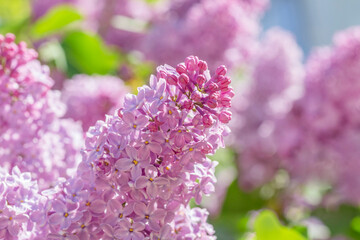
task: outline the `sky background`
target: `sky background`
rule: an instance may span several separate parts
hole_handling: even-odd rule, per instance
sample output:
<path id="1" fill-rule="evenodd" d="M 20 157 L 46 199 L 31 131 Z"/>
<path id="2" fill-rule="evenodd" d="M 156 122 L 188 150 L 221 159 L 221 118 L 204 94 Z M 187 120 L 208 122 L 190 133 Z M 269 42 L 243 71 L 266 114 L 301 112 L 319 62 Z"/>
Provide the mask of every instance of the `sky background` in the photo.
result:
<path id="1" fill-rule="evenodd" d="M 313 47 L 328 45 L 332 43 L 333 34 L 340 30 L 356 25 L 360 25 L 360 0 L 271 0 L 271 6 L 266 12 L 262 21 L 264 30 L 268 29 L 274 26 L 279 26 L 292 32 L 295 36 L 298 43 L 304 51 L 306 57 Z"/>

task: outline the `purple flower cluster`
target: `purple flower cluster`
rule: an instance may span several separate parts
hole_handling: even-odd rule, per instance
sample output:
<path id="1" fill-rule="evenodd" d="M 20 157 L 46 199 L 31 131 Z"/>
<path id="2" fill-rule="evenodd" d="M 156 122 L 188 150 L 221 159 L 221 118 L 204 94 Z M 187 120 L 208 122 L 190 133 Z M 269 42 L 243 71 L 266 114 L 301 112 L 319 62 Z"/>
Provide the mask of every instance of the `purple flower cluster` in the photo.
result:
<path id="1" fill-rule="evenodd" d="M 91 126 L 95 124 L 97 120 L 105 120 L 105 115 L 122 106 L 123 96 L 129 91 L 124 85 L 122 80 L 115 77 L 107 76 L 94 76 L 78 75 L 71 79 L 72 80 L 65 81 L 63 90 L 62 91 L 62 99 L 67 107 L 66 117 L 79 121 L 81 121 L 83 128 L 85 131 Z"/>
<path id="2" fill-rule="evenodd" d="M 280 164 L 280 157 L 277 152 L 285 146 L 289 144 L 287 141 L 279 142 L 274 138 L 280 135 L 285 136 L 286 134 L 290 135 L 291 131 L 283 120 L 291 109 L 294 100 L 301 96 L 304 71 L 302 64 L 302 53 L 291 35 L 279 29 L 271 29 L 266 34 L 261 43 L 261 48 L 257 53 L 254 60 L 254 67 L 252 70 L 251 82 L 245 87 L 246 91 L 238 95 L 238 104 L 234 106 L 235 120 L 232 125 L 234 140 L 234 147 L 239 153 L 239 168 L 240 172 L 239 176 L 241 184 L 246 188 L 251 188 L 259 185 L 270 179 L 278 169 Z"/>
<path id="3" fill-rule="evenodd" d="M 214 170 L 217 163 L 208 159 L 205 155 L 215 153 L 216 149 L 224 146 L 223 137 L 230 131 L 226 125 L 232 117 L 229 110 L 234 92 L 229 85 L 231 81 L 224 66 L 218 67 L 215 74 L 211 76 L 206 63 L 196 57 L 191 56 L 175 68 L 165 65 L 157 68 L 157 76 L 152 76 L 149 86 L 138 87 L 138 95 L 126 94 L 123 107 L 107 117 L 105 121 L 99 121 L 87 131 L 86 146 L 83 152 L 83 160 L 78 168 L 76 177 L 61 183 L 48 195 L 48 208 L 44 208 L 43 216 L 46 216 L 48 223 L 41 233 L 45 236 L 49 232 L 48 238 L 55 239 L 214 239 L 211 225 L 206 224 L 208 211 L 196 208 L 191 209 L 187 206 L 192 198 L 199 204 L 203 196 L 213 192 L 215 183 Z"/>
<path id="4" fill-rule="evenodd" d="M 203 58 L 208 59 L 210 69 L 216 67 L 220 62 L 230 66 L 236 62 L 239 63 L 250 59 L 256 47 L 256 38 L 259 30 L 258 19 L 261 12 L 266 6 L 266 1 L 224 0 L 226 1 L 210 0 L 201 0 L 197 1 L 173 1 L 173 6 L 170 6 L 167 14 L 163 14 L 163 18 L 154 20 L 152 25 L 144 41 L 143 51 L 149 59 L 153 60 L 159 63 L 166 62 L 172 64 L 176 62 L 190 54 L 195 54 Z M 264 2 L 261 6 L 260 2 Z"/>
<path id="5" fill-rule="evenodd" d="M 275 30 L 270 31 L 264 41 L 253 71 L 253 80 L 245 93 L 241 97 L 241 104 L 235 106 L 236 120 L 232 128 L 235 136 L 243 136 L 233 144 L 239 152 L 240 181 L 245 186 L 250 188 L 262 184 L 272 178 L 275 172 L 280 168 L 286 169 L 290 174 L 292 180 L 302 184 L 308 181 L 318 181 L 327 183 L 333 186 L 332 196 L 336 196 L 337 203 L 344 201 L 354 203 L 360 202 L 359 182 L 356 173 L 360 167 L 358 157 L 360 153 L 360 102 L 358 97 L 360 90 L 360 83 L 358 79 L 360 62 L 360 28 L 353 28 L 335 35 L 334 46 L 319 49 L 310 56 L 304 72 L 301 62 L 301 53 L 292 39 L 288 35 Z"/>
<path id="6" fill-rule="evenodd" d="M 37 218 L 36 213 L 43 206 L 38 203 L 42 202 L 43 197 L 38 192 L 38 187 L 36 181 L 32 181 L 30 173 L 21 173 L 18 167 L 14 167 L 11 174 L 0 171 L 0 239 L 12 240 L 23 239 L 41 239 L 36 237 L 36 223 L 32 220 Z"/>
<path id="7" fill-rule="evenodd" d="M 286 121 L 290 131 L 286 134 L 280 140 L 288 143 L 281 150 L 286 166 L 295 178 L 326 180 L 334 185 L 335 192 L 340 199 L 356 203 L 360 201 L 359 181 L 357 175 L 360 165 L 359 157 L 360 151 L 360 103 L 359 99 L 360 87 L 360 50 L 360 28 L 353 28 L 335 35 L 333 47 L 320 49 L 311 56 L 307 64 L 307 75 L 305 81 L 305 94 L 294 106 Z"/>
<path id="8" fill-rule="evenodd" d="M 65 112 L 65 105 L 60 102 L 60 93 L 50 89 L 54 81 L 49 77 L 48 69 L 40 64 L 36 59 L 38 53 L 28 48 L 24 42 L 16 44 L 13 35 L 9 34 L 5 36 L 0 35 L 0 148 L 0 167 L 9 170 L 16 166 L 22 171 L 31 172 L 34 179 L 38 180 L 41 188 L 48 187 L 56 178 L 69 176 L 70 171 L 79 162 L 81 157 L 80 152 L 82 140 L 82 129 L 77 123 L 67 119 L 60 119 Z"/>

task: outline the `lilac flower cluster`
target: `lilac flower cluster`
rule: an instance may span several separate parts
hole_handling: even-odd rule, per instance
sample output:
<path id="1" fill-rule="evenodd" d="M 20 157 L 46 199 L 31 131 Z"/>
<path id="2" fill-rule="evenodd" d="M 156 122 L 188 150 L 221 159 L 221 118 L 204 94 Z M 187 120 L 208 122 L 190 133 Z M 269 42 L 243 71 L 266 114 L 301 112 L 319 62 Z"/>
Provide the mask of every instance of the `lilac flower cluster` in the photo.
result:
<path id="1" fill-rule="evenodd" d="M 33 174 L 33 178 L 38 180 L 41 188 L 46 187 L 59 177 L 66 177 L 81 159 L 80 152 L 82 140 L 82 129 L 77 123 L 67 119 L 60 119 L 65 112 L 65 105 L 60 102 L 60 93 L 50 89 L 54 81 L 49 77 L 48 69 L 40 64 L 36 59 L 38 53 L 28 48 L 24 42 L 16 44 L 12 33 L 5 36 L 0 35 L 0 137 L 0 166 L 5 169 L 10 170 L 17 165 L 21 171 L 28 171 Z"/>
<path id="2" fill-rule="evenodd" d="M 67 107 L 66 115 L 64 116 L 81 122 L 85 131 L 91 126 L 95 124 L 97 120 L 105 120 L 105 115 L 122 106 L 123 96 L 129 91 L 124 85 L 122 80 L 118 78 L 109 76 L 96 76 L 78 75 L 69 80 L 65 81 L 63 90 L 62 91 L 62 99 Z"/>
<path id="3" fill-rule="evenodd" d="M 358 159 L 360 146 L 359 118 L 360 106 L 358 95 L 360 88 L 360 84 L 358 80 L 360 60 L 360 28 L 353 28 L 335 35 L 334 46 L 319 49 L 310 56 L 304 72 L 301 62 L 301 52 L 291 38 L 278 30 L 269 32 L 262 44 L 262 48 L 254 68 L 253 79 L 246 93 L 242 96 L 241 103 L 235 107 L 236 124 L 233 125 L 234 136 L 240 136 L 247 141 L 237 140 L 234 146 L 239 150 L 240 181 L 246 187 L 259 186 L 270 179 L 279 168 L 284 168 L 289 172 L 292 180 L 298 183 L 304 184 L 308 181 L 318 181 L 330 184 L 334 187 L 331 196 L 335 196 L 338 204 L 343 201 L 357 204 L 360 200 L 359 183 L 355 173 L 360 167 Z"/>
<path id="4" fill-rule="evenodd" d="M 360 133 L 359 129 L 360 121 L 360 103 L 359 99 L 360 85 L 359 75 L 360 59 L 360 28 L 356 27 L 337 34 L 334 39 L 334 46 L 318 50 L 310 58 L 307 64 L 307 75 L 305 81 L 305 94 L 294 106 L 286 121 L 290 131 L 280 140 L 288 143 L 281 150 L 286 166 L 294 177 L 304 179 L 317 179 L 322 181 L 326 180 L 334 185 L 336 195 L 342 200 L 358 203 L 360 200 L 359 181 L 357 177 L 357 172 L 360 166 L 359 156 L 360 144 Z"/>
<path id="5" fill-rule="evenodd" d="M 0 239 L 12 240 L 25 239 L 36 239 L 36 225 L 33 220 L 36 216 L 35 212 L 39 210 L 42 206 L 41 204 L 43 197 L 38 192 L 38 187 L 36 181 L 32 181 L 30 173 L 21 173 L 18 167 L 14 167 L 11 174 L 0 171 Z"/>
<path id="6" fill-rule="evenodd" d="M 157 68 L 157 76 L 151 76 L 150 85 L 138 88 L 138 95 L 127 94 L 124 101 L 124 107 L 107 116 L 105 121 L 98 121 L 87 133 L 85 150 L 83 152 L 83 160 L 77 171 L 77 176 L 58 185 L 49 196 L 48 205 L 41 216 L 46 216 L 47 224 L 41 233 L 45 236 L 49 232 L 48 238 L 55 239 L 214 239 L 211 225 L 206 224 L 207 211 L 197 208 L 191 209 L 187 206 L 192 198 L 199 204 L 203 196 L 214 191 L 214 169 L 217 163 L 207 158 L 206 154 L 213 154 L 217 148 L 224 146 L 223 137 L 230 131 L 226 125 L 232 117 L 229 110 L 234 92 L 229 85 L 231 81 L 224 66 L 218 67 L 215 74 L 211 76 L 206 63 L 196 57 L 191 56 L 175 68 L 165 65 Z"/>
<path id="7" fill-rule="evenodd" d="M 177 62 L 191 53 L 199 56 L 208 59 L 210 69 L 217 66 L 219 62 L 226 63 L 227 66 L 249 60 L 256 48 L 256 40 L 259 30 L 258 19 L 262 11 L 266 5 L 266 1 L 225 0 L 225 1 L 212 0 L 184 1 L 172 1 L 173 6 L 170 6 L 167 14 L 163 14 L 164 17 L 154 20 L 152 25 L 144 41 L 143 51 L 148 58 L 159 63 L 166 62 L 172 64 Z"/>
<path id="8" fill-rule="evenodd" d="M 232 125 L 233 135 L 236 139 L 233 142 L 235 148 L 239 154 L 239 179 L 244 188 L 249 188 L 256 187 L 271 179 L 280 166 L 281 159 L 278 153 L 281 149 L 289 144 L 289 138 L 280 143 L 280 136 L 290 135 L 291 131 L 284 120 L 291 109 L 294 101 L 301 96 L 302 90 L 302 82 L 304 75 L 304 70 L 302 64 L 302 52 L 290 34 L 279 29 L 271 29 L 266 34 L 261 43 L 261 47 L 255 57 L 251 80 L 243 93 L 238 95 L 238 104 L 234 106 L 235 120 Z M 278 136 L 279 140 L 275 139 Z"/>

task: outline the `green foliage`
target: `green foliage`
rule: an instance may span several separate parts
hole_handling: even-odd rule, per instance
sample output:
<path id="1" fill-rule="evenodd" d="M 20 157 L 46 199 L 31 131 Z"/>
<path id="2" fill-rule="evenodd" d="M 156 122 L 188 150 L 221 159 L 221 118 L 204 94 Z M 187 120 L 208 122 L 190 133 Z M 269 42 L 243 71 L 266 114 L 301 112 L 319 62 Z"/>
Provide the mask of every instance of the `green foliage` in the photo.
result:
<path id="1" fill-rule="evenodd" d="M 30 17 L 31 11 L 30 0 L 0 0 L 0 33 L 3 34 L 10 32 L 18 35 L 21 28 L 25 27 L 26 23 Z"/>
<path id="2" fill-rule="evenodd" d="M 249 211 L 256 210 L 260 209 L 266 206 L 266 201 L 260 197 L 259 191 L 257 190 L 250 192 L 246 192 L 239 188 L 238 184 L 238 180 L 235 180 L 229 187 L 227 194 L 224 201 L 222 212 L 222 214 L 230 213 L 233 214 L 245 214 Z"/>
<path id="3" fill-rule="evenodd" d="M 99 36 L 84 32 L 80 31 L 75 31 L 70 33 L 63 39 L 62 46 L 63 46 L 69 67 L 73 71 L 72 74 L 78 73 L 93 74 L 101 74 L 103 75 L 113 73 L 115 72 L 119 64 L 119 58 L 116 52 L 115 52 L 107 46 Z"/>
<path id="4" fill-rule="evenodd" d="M 318 218 L 327 226 L 328 226 L 332 236 L 336 236 L 341 235 L 351 237 L 351 239 L 360 239 L 360 212 L 359 208 L 354 206 L 348 205 L 343 205 L 334 209 L 329 209 L 321 208 L 317 209 L 313 212 L 313 216 Z"/>
<path id="5" fill-rule="evenodd" d="M 60 5 L 50 10 L 47 14 L 42 17 L 36 22 L 34 24 L 31 30 L 32 35 L 36 38 L 39 38 L 47 36 L 60 31 L 70 24 L 83 18 L 80 13 L 72 7 L 67 5 Z"/>
<path id="6" fill-rule="evenodd" d="M 273 239 L 280 240 L 306 240 L 306 238 L 300 234 L 300 233 L 293 229 L 282 226 L 274 213 L 268 210 L 265 210 L 258 215 L 255 221 L 254 226 L 255 231 L 256 235 L 256 240 L 275 240 Z"/>

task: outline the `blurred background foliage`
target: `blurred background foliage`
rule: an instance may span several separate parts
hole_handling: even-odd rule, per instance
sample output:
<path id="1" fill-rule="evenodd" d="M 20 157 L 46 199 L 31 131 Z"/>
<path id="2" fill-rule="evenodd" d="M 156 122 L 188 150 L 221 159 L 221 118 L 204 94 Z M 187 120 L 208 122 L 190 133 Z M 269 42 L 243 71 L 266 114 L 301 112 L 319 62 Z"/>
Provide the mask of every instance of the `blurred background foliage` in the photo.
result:
<path id="1" fill-rule="evenodd" d="M 237 177 L 236 154 L 232 149 L 223 149 L 211 158 L 220 162 L 216 171 L 218 176 L 226 174 L 228 183 L 222 194 L 204 199 L 204 206 L 210 209 L 211 215 L 210 222 L 214 225 L 218 239 L 229 240 L 292 240 L 315 239 L 344 239 L 332 237 L 341 236 L 353 239 L 360 239 L 360 211 L 358 206 L 344 205 L 337 207 L 327 207 L 323 206 L 315 209 L 307 208 L 301 205 L 287 206 L 284 191 L 301 192 L 302 196 L 313 201 L 319 201 L 329 188 L 320 184 L 311 183 L 300 189 L 289 189 L 288 174 L 281 169 L 271 181 L 262 186 L 250 191 L 246 191 L 239 186 Z M 55 74 L 59 71 L 68 78 L 78 74 L 119 75 L 135 93 L 137 87 L 145 83 L 149 75 L 154 72 L 155 64 L 149 61 L 145 61 L 137 52 L 125 52 L 119 47 L 107 44 L 100 35 L 83 27 L 84 15 L 71 5 L 57 5 L 42 16 L 36 19 L 32 17 L 31 0 L 0 0 L 0 34 L 11 32 L 17 36 L 17 41 L 23 40 L 29 45 L 37 49 L 39 53 L 40 60 L 51 67 Z M 316 44 L 330 43 L 330 39 L 323 36 L 315 29 L 320 28 L 322 24 L 311 26 L 311 31 L 305 32 L 306 26 L 300 24 L 309 13 L 311 18 L 315 13 L 305 11 L 305 5 L 313 4 L 313 1 L 275 0 L 263 19 L 263 25 L 265 29 L 275 25 L 280 25 L 292 31 L 298 37 L 298 41 L 306 52 Z M 343 19 L 344 24 L 333 24 L 334 29 L 327 29 L 324 35 L 329 36 L 338 29 L 357 22 L 360 15 Z M 129 21 L 124 21 L 120 19 L 118 28 L 129 28 Z M 333 16 L 334 5 L 326 4 L 329 9 L 328 15 Z M 158 4 L 160 0 L 143 0 L 150 4 Z M 211 207 L 215 201 L 218 205 L 212 211 Z M 242 71 L 238 69 L 237 76 L 241 76 Z M 311 37 L 311 32 L 316 32 L 316 36 Z M 339 17 L 333 18 L 337 21 L 342 21 Z M 317 7 L 321 1 L 315 1 Z M 313 225 L 310 219 L 315 219 Z M 220 177 L 220 182 L 225 178 Z M 322 17 L 330 21 L 330 18 Z"/>

